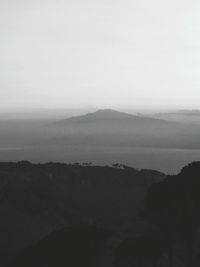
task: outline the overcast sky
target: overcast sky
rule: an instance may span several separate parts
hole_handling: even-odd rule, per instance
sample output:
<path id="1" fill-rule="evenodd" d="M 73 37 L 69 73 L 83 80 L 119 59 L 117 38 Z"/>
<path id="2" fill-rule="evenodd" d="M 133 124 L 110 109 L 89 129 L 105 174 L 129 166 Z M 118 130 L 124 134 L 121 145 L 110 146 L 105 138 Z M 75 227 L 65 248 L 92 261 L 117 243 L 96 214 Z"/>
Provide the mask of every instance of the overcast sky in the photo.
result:
<path id="1" fill-rule="evenodd" d="M 0 0 L 0 106 L 5 108 L 50 107 L 65 107 L 130 108 L 200 108 L 200 0 L 194 0 L 41 0 Z"/>

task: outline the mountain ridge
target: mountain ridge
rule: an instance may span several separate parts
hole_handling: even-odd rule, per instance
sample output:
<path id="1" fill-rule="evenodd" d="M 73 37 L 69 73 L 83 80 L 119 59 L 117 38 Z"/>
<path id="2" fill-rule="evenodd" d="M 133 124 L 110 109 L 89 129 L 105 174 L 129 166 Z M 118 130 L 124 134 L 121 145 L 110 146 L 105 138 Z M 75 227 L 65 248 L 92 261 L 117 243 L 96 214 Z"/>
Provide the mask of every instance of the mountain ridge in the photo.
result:
<path id="1" fill-rule="evenodd" d="M 167 124 L 172 123 L 166 120 L 140 115 L 135 115 L 124 112 L 119 111 L 112 109 L 100 109 L 96 111 L 91 113 L 84 114 L 80 116 L 73 116 L 69 118 L 62 120 L 60 120 L 50 124 L 49 126 L 59 126 L 57 125 L 64 126 L 65 124 L 72 123 L 87 123 L 104 122 L 104 123 L 113 121 L 114 122 L 126 122 L 132 123 L 130 122 L 145 123 L 165 123 Z"/>

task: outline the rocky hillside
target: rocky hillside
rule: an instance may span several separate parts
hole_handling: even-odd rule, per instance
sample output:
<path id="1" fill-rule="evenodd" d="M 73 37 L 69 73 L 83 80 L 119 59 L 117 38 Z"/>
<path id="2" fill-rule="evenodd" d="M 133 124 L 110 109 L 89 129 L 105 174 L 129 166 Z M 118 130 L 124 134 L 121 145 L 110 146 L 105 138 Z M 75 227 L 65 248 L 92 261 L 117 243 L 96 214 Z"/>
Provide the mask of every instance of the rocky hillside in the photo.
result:
<path id="1" fill-rule="evenodd" d="M 0 163 L 0 238 L 1 255 L 2 264 L 7 262 L 20 250 L 36 242 L 51 232 L 61 228 L 75 223 L 82 222 L 94 221 L 109 228 L 118 229 L 128 228 L 130 226 L 137 225 L 137 216 L 143 206 L 145 195 L 150 185 L 156 181 L 164 179 L 165 175 L 159 172 L 150 170 L 136 170 L 132 168 L 124 166 L 116 165 L 112 167 L 85 166 L 81 166 L 77 164 L 71 165 L 56 163 L 39 164 L 35 165 L 25 161 L 15 163 Z"/>

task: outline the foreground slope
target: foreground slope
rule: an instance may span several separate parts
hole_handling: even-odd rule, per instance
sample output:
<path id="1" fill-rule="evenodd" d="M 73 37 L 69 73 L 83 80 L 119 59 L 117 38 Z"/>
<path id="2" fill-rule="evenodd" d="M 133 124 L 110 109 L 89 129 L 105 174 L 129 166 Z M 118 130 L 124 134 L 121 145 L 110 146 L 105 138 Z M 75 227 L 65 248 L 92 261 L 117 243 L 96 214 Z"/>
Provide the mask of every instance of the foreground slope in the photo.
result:
<path id="1" fill-rule="evenodd" d="M 18 256 L 12 262 L 8 267 L 42 267 L 46 266 L 51 267 L 67 267 L 65 266 L 76 267 L 82 266 L 89 267 L 105 267 L 106 259 L 108 254 L 107 251 L 106 241 L 112 236 L 111 232 L 104 229 L 98 228 L 94 226 L 84 225 L 79 225 L 71 227 L 67 227 L 58 231 L 53 232 L 43 239 L 36 244 L 31 246 L 27 248 Z"/>
<path id="2" fill-rule="evenodd" d="M 148 188 L 152 183 L 166 177 L 161 173 L 149 170 L 136 170 L 128 167 L 122 168 L 71 165 L 55 163 L 41 164 L 36 165 L 25 161 L 16 163 L 0 163 L 0 231 L 1 263 L 8 261 L 21 249 L 36 242 L 49 233 L 58 229 L 84 221 L 96 221 L 101 224 L 113 229 L 120 229 L 129 227 L 128 224 L 135 228 L 140 227 L 140 223 L 137 223 L 137 215 L 143 206 L 145 195 Z"/>

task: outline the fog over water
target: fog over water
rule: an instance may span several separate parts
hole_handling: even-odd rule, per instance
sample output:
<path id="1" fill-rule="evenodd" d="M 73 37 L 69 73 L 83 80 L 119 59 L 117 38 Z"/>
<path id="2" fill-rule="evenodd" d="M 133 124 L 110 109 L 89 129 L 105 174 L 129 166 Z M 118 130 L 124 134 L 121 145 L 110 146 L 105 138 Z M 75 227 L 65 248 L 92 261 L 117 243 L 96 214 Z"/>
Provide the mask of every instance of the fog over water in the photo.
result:
<path id="1" fill-rule="evenodd" d="M 78 162 L 82 163 L 89 162 L 99 165 L 110 165 L 114 163 L 120 163 L 137 168 L 144 168 L 160 170 L 166 173 L 178 173 L 183 166 L 192 161 L 198 161 L 200 157 L 200 148 L 199 144 L 200 128 L 200 120 L 199 111 L 176 111 L 163 113 L 158 111 L 156 113 L 147 111 L 143 114 L 133 110 L 128 113 L 120 112 L 113 110 L 50 110 L 47 112 L 41 111 L 35 112 L 31 111 L 24 113 L 1 113 L 0 144 L 0 161 L 12 161 L 27 160 L 35 162 L 46 162 L 51 161 L 71 163 Z"/>

